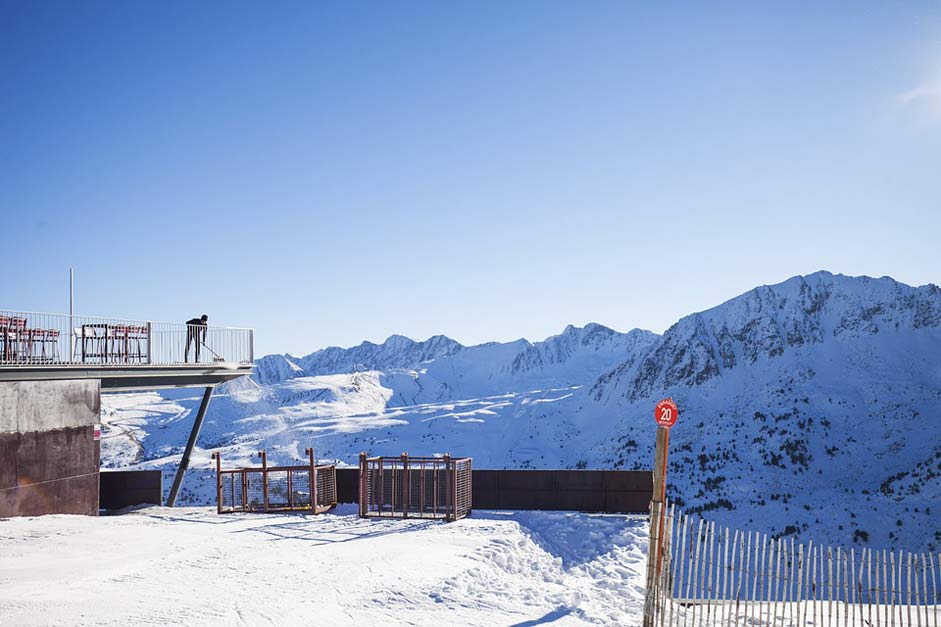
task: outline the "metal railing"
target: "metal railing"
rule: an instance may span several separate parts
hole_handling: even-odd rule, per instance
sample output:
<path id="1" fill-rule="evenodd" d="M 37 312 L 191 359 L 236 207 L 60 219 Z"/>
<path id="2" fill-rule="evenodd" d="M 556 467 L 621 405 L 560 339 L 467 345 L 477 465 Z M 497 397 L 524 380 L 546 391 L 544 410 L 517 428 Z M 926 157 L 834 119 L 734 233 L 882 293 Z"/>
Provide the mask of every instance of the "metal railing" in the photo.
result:
<path id="1" fill-rule="evenodd" d="M 316 465 L 313 449 L 308 447 L 309 464 L 301 466 L 268 467 L 266 451 L 258 452 L 263 466 L 234 469 L 221 469 L 221 453 L 215 452 L 211 455 L 216 463 L 217 485 L 217 510 L 220 514 L 233 512 L 266 513 L 294 511 L 307 511 L 317 514 L 325 512 L 336 505 L 336 472 L 334 464 Z"/>
<path id="2" fill-rule="evenodd" d="M 472 458 L 452 458 L 448 453 L 442 457 L 410 457 L 406 452 L 398 457 L 367 457 L 366 453 L 360 453 L 360 481 L 359 512 L 361 517 L 387 517 L 443 519 L 449 521 L 457 520 L 470 514 L 472 509 Z"/>
<path id="3" fill-rule="evenodd" d="M 21 365 L 165 365 L 226 363 L 249 364 L 253 362 L 253 329 L 228 328 L 76 315 L 0 310 L 0 366 Z"/>

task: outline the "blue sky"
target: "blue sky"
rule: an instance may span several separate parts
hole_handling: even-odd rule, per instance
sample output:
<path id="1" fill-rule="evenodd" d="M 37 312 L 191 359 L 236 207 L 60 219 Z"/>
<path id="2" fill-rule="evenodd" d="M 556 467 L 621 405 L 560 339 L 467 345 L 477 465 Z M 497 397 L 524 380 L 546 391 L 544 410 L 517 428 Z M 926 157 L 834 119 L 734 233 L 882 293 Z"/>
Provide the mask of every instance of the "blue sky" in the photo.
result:
<path id="1" fill-rule="evenodd" d="M 573 322 L 662 331 L 680 316 L 715 305 L 752 287 L 823 269 L 849 274 L 890 275 L 910 285 L 941 281 L 941 5 L 935 2 L 805 5 L 753 3 L 384 3 L 42 2 L 0 0 L 0 208 L 4 217 L 2 308 L 67 311 L 68 267 L 76 267 L 77 312 L 180 322 L 205 311 L 216 324 L 256 327 L 258 352 L 306 352 L 400 333 L 419 339 L 441 332 L 465 343 L 547 337 Z"/>

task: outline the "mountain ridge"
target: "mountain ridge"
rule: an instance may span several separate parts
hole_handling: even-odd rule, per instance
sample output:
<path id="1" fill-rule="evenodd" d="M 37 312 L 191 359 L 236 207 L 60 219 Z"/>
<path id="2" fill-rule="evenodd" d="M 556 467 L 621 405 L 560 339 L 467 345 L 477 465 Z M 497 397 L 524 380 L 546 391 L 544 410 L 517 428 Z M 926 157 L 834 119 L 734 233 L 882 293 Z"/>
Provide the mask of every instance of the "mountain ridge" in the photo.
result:
<path id="1" fill-rule="evenodd" d="M 941 512 L 941 290 L 934 284 L 912 287 L 889 278 L 851 277 L 820 272 L 754 288 L 711 308 L 682 317 L 661 335 L 639 330 L 622 333 L 600 325 L 570 326 L 541 342 L 492 342 L 466 348 L 441 335 L 428 344 L 397 336 L 387 343 L 313 352 L 310 359 L 282 356 L 259 366 L 258 377 L 221 387 L 207 415 L 203 441 L 229 459 L 250 464 L 250 453 L 267 447 L 271 461 L 287 462 L 300 456 L 305 445 L 316 442 L 318 456 L 352 464 L 362 449 L 378 454 L 454 452 L 474 456 L 475 467 L 646 469 L 652 464 L 655 429 L 651 414 L 655 401 L 671 395 L 680 405 L 680 420 L 672 430 L 668 496 L 688 513 L 707 513 L 712 521 L 769 533 L 910 549 L 941 547 L 941 520 L 927 512 Z M 115 416 L 124 430 L 134 415 L 140 426 L 125 452 L 105 454 L 108 463 L 158 467 L 172 463 L 183 444 L 198 398 L 175 399 L 169 392 L 107 407 L 106 425 Z"/>

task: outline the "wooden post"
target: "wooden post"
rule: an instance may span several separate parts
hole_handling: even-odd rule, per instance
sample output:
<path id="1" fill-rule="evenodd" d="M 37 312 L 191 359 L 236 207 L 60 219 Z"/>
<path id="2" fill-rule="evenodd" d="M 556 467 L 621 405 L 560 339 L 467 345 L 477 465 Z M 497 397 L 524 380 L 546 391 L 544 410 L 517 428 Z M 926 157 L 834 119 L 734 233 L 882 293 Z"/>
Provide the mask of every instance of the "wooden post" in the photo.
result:
<path id="1" fill-rule="evenodd" d="M 662 553 L 662 542 L 663 524 L 662 505 L 665 498 L 665 486 L 667 455 L 669 436 L 669 428 L 661 426 L 657 428 L 656 442 L 655 461 L 653 473 L 653 492 L 650 507 L 650 524 L 648 558 L 646 599 L 645 600 L 644 627 L 653 627 L 654 615 L 654 608 L 653 601 L 655 597 L 658 577 L 660 572 Z"/>
<path id="2" fill-rule="evenodd" d="M 938 584 L 934 572 L 934 555 L 928 552 L 928 564 L 931 568 L 931 600 L 928 604 L 934 607 L 932 613 L 934 615 L 934 619 L 932 627 L 938 627 L 938 612 L 937 608 L 938 602 Z M 929 586 L 925 585 L 925 590 L 927 590 Z"/>
<path id="3" fill-rule="evenodd" d="M 803 598 L 804 566 L 804 544 L 798 544 L 797 549 L 797 580 L 796 584 L 797 618 L 796 623 L 800 625 L 803 624 L 802 619 L 806 623 L 806 606 Z"/>

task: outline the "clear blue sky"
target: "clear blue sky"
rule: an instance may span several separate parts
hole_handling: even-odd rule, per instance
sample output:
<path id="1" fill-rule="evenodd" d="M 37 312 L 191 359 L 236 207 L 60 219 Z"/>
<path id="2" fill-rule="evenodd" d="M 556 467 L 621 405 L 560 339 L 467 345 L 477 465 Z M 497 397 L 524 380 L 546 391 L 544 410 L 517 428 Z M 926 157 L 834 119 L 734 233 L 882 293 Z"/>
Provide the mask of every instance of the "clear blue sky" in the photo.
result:
<path id="1" fill-rule="evenodd" d="M 179 321 L 206 312 L 217 325 L 255 326 L 258 351 L 298 353 L 401 333 L 419 339 L 441 332 L 465 343 L 547 337 L 573 322 L 662 331 L 681 316 L 719 303 L 752 287 L 821 269 L 850 274 L 890 275 L 911 285 L 941 281 L 941 3 L 728 3 L 525 2 L 437 3 L 45 2 L 0 0 L 0 209 L 4 220 L 0 307 L 66 312 L 68 266 L 76 267 L 77 312 Z"/>

